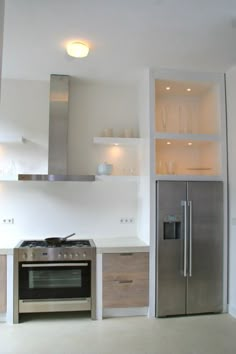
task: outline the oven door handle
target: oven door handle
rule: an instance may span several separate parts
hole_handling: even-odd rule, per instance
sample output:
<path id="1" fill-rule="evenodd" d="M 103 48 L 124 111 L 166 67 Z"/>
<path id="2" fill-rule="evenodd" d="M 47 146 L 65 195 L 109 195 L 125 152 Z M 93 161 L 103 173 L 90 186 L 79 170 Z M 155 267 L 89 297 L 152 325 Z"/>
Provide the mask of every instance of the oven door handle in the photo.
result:
<path id="1" fill-rule="evenodd" d="M 42 268 L 47 267 L 72 267 L 70 266 L 77 267 L 83 267 L 88 266 L 88 263 L 50 263 L 34 264 L 30 264 L 26 263 L 28 264 L 22 264 L 22 268 L 30 268 L 34 267 L 34 268 L 38 267 Z"/>

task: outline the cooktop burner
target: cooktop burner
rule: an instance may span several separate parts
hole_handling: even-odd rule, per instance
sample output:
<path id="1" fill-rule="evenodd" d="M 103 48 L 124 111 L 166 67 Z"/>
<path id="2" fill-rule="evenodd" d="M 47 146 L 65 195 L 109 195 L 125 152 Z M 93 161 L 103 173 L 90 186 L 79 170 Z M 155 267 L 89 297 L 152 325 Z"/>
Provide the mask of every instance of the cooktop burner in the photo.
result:
<path id="1" fill-rule="evenodd" d="M 18 247 L 23 248 L 52 248 L 50 247 L 56 248 L 61 247 L 65 248 L 92 247 L 90 241 L 88 240 L 69 240 L 63 241 L 59 244 L 52 245 L 48 245 L 46 241 L 42 240 L 29 240 L 21 242 L 23 243 Z"/>

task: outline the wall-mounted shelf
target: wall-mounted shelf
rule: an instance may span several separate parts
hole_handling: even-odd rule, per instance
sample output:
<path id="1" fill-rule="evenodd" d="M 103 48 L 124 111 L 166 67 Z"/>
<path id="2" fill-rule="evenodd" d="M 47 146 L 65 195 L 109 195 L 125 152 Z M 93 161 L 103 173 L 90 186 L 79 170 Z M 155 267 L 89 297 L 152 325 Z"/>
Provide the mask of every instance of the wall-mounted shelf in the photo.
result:
<path id="1" fill-rule="evenodd" d="M 5 175 L 1 175 L 0 178 L 0 182 L 14 181 L 18 181 L 18 176 L 17 174 L 13 174 L 9 175 L 11 174 L 7 174 Z"/>
<path id="2" fill-rule="evenodd" d="M 1 135 L 0 138 L 0 144 L 14 144 L 25 143 L 26 141 L 26 140 L 23 136 L 9 135 Z"/>
<path id="3" fill-rule="evenodd" d="M 141 139 L 139 138 L 130 138 L 112 137 L 95 137 L 93 138 L 93 142 L 94 144 L 113 145 L 121 145 L 136 146 L 139 144 L 140 144 Z"/>
<path id="4" fill-rule="evenodd" d="M 112 176 L 100 175 L 96 175 L 95 177 L 95 181 L 112 182 L 138 182 L 139 180 L 139 176 Z"/>

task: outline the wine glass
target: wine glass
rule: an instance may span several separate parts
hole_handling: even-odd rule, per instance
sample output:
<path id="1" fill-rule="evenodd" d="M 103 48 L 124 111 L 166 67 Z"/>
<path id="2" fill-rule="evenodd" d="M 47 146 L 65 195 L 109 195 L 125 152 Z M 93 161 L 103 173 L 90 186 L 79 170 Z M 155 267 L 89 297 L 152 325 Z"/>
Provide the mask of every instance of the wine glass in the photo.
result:
<path id="1" fill-rule="evenodd" d="M 182 105 L 179 105 L 178 108 L 178 112 L 179 128 L 179 133 L 184 133 L 184 120 L 183 113 L 183 109 Z"/>
<path id="2" fill-rule="evenodd" d="M 192 109 L 190 106 L 189 108 L 188 112 L 189 110 L 187 121 L 187 133 L 191 134 L 192 132 Z"/>
<path id="3" fill-rule="evenodd" d="M 162 107 L 161 114 L 161 119 L 163 131 L 166 132 L 167 128 L 168 115 L 169 111 L 168 113 L 168 107 L 166 104 L 165 107 Z"/>

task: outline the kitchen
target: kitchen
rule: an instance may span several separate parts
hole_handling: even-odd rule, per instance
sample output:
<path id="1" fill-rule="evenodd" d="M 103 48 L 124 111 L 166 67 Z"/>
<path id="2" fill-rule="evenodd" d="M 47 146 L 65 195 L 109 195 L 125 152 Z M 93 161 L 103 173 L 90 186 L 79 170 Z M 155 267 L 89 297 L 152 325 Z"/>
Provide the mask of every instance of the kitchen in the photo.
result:
<path id="1" fill-rule="evenodd" d="M 1 232 L 4 236 L 1 248 L 5 247 L 6 243 L 16 244 L 21 239 L 44 238 L 51 236 L 63 236 L 73 232 L 83 238 L 102 239 L 110 239 L 111 244 L 118 238 L 124 240 L 124 245 L 128 244 L 128 239 L 138 238 L 148 246 L 150 228 L 152 233 L 153 225 L 149 223 L 150 196 L 145 195 L 145 187 L 136 176 L 144 174 L 150 166 L 145 166 L 149 157 L 149 150 L 139 149 L 142 143 L 132 146 L 109 146 L 94 144 L 94 138 L 104 136 L 104 130 L 113 128 L 113 137 L 124 137 L 124 129 L 130 129 L 134 138 L 141 138 L 149 128 L 149 119 L 144 101 L 140 97 L 139 86 L 135 83 L 85 80 L 72 77 L 71 90 L 68 159 L 68 170 L 70 174 L 97 174 L 97 165 L 104 162 L 113 163 L 113 175 L 94 182 L 63 182 L 55 183 L 6 181 L 1 183 L 1 211 L 2 219 L 13 220 L 13 223 L 1 224 Z M 15 135 L 17 143 L 9 143 L 6 149 L 8 156 L 1 171 L 2 179 L 12 178 L 19 173 L 47 173 L 47 155 L 49 104 L 48 105 L 49 75 L 43 80 L 20 80 L 3 78 L 2 84 L 1 131 L 10 136 Z M 154 279 L 154 268 L 151 262 L 150 279 Z M 153 296 L 150 303 L 152 316 L 154 307 Z M 233 310 L 234 298 L 230 297 Z M 121 220 L 132 220 L 124 224 Z M 125 246 L 127 254 L 131 249 Z M 144 92 L 148 87 L 144 82 Z M 21 136 L 25 141 L 19 143 Z M 141 156 L 144 151 L 147 156 Z"/>

